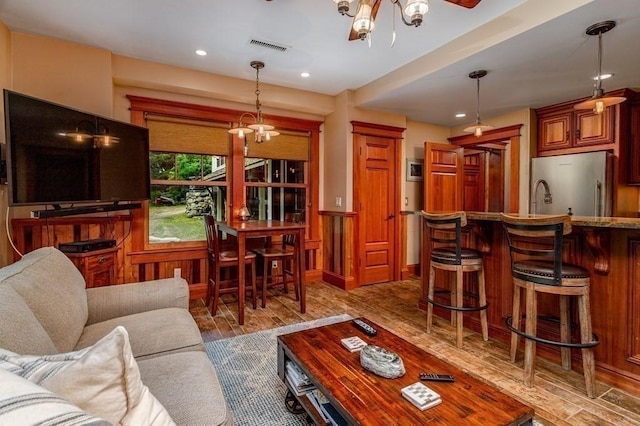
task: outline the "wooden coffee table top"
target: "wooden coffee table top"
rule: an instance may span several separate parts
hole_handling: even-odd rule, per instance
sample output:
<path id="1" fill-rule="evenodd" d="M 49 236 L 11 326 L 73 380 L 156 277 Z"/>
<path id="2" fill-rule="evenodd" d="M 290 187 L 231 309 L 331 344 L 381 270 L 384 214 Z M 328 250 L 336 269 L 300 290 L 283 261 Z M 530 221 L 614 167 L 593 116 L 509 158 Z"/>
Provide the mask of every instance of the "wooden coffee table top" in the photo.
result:
<path id="1" fill-rule="evenodd" d="M 377 336 L 369 337 L 353 325 L 352 320 L 284 335 L 278 337 L 279 364 L 288 359 L 295 361 L 345 418 L 352 424 L 378 425 L 431 423 L 453 425 L 517 425 L 531 421 L 535 410 L 505 394 L 493 385 L 482 382 L 419 348 L 369 320 L 362 319 L 377 329 Z M 341 345 L 340 339 L 357 335 L 368 343 L 382 347 L 398 354 L 404 362 L 406 374 L 400 378 L 388 379 L 378 376 L 366 370 L 360 365 L 360 352 L 351 353 Z M 443 403 L 422 412 L 401 395 L 401 389 L 418 381 L 419 372 L 429 372 L 454 375 L 456 382 L 422 382 L 441 395 Z"/>

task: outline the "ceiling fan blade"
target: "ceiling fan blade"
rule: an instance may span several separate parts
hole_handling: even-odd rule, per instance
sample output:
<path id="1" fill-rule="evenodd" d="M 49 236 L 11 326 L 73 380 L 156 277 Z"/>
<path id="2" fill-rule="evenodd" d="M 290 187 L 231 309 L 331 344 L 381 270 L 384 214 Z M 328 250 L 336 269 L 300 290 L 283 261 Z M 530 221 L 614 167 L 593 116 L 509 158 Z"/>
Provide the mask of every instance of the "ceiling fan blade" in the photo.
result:
<path id="1" fill-rule="evenodd" d="M 444 0 L 446 1 L 463 7 L 471 9 L 478 5 L 478 3 L 482 0 Z"/>
<path id="2" fill-rule="evenodd" d="M 372 13 L 372 17 L 375 22 L 375 20 L 382 0 L 359 0 L 358 6 L 356 9 L 356 15 L 361 3 L 362 4 L 367 4 L 371 5 Z M 353 21 L 355 18 L 355 16 L 352 20 L 351 25 L 349 37 L 349 41 L 356 40 L 360 40 L 357 33 L 353 28 Z"/>

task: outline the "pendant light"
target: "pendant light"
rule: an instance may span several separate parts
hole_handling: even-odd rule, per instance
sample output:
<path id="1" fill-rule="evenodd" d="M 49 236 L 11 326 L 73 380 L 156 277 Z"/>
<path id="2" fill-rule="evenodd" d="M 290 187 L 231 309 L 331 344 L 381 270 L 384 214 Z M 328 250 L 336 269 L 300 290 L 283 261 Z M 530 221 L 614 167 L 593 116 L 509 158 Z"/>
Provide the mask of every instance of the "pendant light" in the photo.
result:
<path id="1" fill-rule="evenodd" d="M 247 134 L 255 133 L 255 143 L 262 143 L 264 140 L 269 141 L 273 137 L 278 136 L 280 133 L 276 131 L 274 126 L 264 123 L 259 98 L 260 91 L 259 86 L 259 71 L 266 65 L 261 61 L 251 61 L 250 66 L 256 70 L 256 88 L 255 92 L 256 96 L 256 115 L 246 112 L 241 115 L 238 122 L 238 126 L 232 128 L 228 130 L 229 133 L 238 135 L 239 138 L 245 138 L 244 155 L 248 155 L 248 144 L 246 138 Z M 246 126 L 242 121 L 245 116 L 253 117 L 254 123 Z"/>
<path id="2" fill-rule="evenodd" d="M 464 132 L 473 133 L 477 137 L 482 136 L 483 132 L 493 129 L 493 126 L 489 125 L 483 124 L 480 119 L 480 79 L 488 74 L 486 70 L 478 70 L 470 73 L 469 78 L 476 80 L 477 91 L 476 89 L 477 101 L 476 120 L 473 125 L 468 127 L 463 130 Z"/>
<path id="3" fill-rule="evenodd" d="M 626 97 L 604 96 L 604 91 L 602 88 L 602 35 L 615 27 L 616 25 L 615 21 L 603 21 L 589 26 L 586 30 L 586 34 L 592 36 L 598 35 L 598 51 L 597 58 L 598 66 L 596 79 L 594 85 L 594 91 L 592 97 L 588 100 L 579 103 L 573 106 L 575 110 L 592 110 L 597 114 L 603 113 L 606 107 L 624 102 Z"/>

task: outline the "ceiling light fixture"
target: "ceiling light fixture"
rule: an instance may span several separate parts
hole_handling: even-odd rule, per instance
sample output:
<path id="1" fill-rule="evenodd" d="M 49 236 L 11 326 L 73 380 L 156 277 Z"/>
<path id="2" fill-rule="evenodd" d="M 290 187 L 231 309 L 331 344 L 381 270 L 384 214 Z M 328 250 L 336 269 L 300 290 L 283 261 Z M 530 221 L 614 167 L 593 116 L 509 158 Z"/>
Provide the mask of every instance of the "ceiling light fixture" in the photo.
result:
<path id="1" fill-rule="evenodd" d="M 588 100 L 575 104 L 573 109 L 582 110 L 592 109 L 597 115 L 603 113 L 606 107 L 618 104 L 624 102 L 626 97 L 604 96 L 604 91 L 602 87 L 602 80 L 605 78 L 597 78 L 594 84 L 594 91 L 592 97 Z M 598 65 L 597 76 L 602 76 L 602 35 L 615 27 L 616 25 L 615 21 L 603 21 L 589 26 L 586 30 L 586 34 L 592 36 L 598 35 L 598 50 L 597 59 Z"/>
<path id="2" fill-rule="evenodd" d="M 207 52 L 205 50 L 199 49 L 195 51 L 195 54 L 199 56 L 206 56 L 207 54 Z"/>
<path id="3" fill-rule="evenodd" d="M 490 125 L 483 124 L 480 119 L 480 79 L 488 74 L 486 70 L 478 70 L 470 73 L 468 77 L 476 80 L 477 92 L 476 90 L 477 100 L 476 120 L 474 125 L 468 127 L 463 130 L 464 132 L 473 133 L 477 137 L 482 136 L 483 132 L 494 128 Z"/>
<path id="4" fill-rule="evenodd" d="M 462 118 L 466 117 L 466 113 L 458 113 L 454 115 L 456 116 L 454 117 L 458 118 Z"/>
<path id="5" fill-rule="evenodd" d="M 349 14 L 351 0 L 332 0 L 336 3 L 339 13 L 344 16 L 348 16 L 353 18 L 352 31 L 357 36 L 353 37 L 362 40 L 367 40 L 371 46 L 371 34 L 375 25 L 375 18 L 381 0 L 359 0 L 355 15 Z M 405 25 L 417 27 L 421 25 L 425 15 L 429 9 L 429 5 L 428 0 L 407 0 L 406 5 L 403 7 L 400 0 L 390 0 L 393 5 L 397 6 L 400 11 L 401 20 Z M 396 10 L 394 7 L 393 33 L 391 46 L 395 43 L 396 36 L 395 29 L 395 16 Z"/>
<path id="6" fill-rule="evenodd" d="M 229 133 L 238 135 L 239 138 L 244 138 L 245 143 L 244 148 L 244 156 L 248 155 L 248 143 L 245 135 L 255 132 L 255 143 L 262 143 L 264 140 L 269 141 L 273 137 L 277 136 L 281 133 L 275 130 L 274 126 L 264 123 L 259 98 L 260 91 L 259 88 L 259 70 L 265 67 L 264 61 L 253 61 L 249 64 L 256 70 L 256 88 L 255 92 L 256 96 L 256 115 L 246 112 L 242 114 L 239 119 L 238 126 L 232 128 L 228 130 Z M 246 127 L 242 120 L 244 116 L 251 116 L 254 120 L 254 124 L 250 124 Z"/>
<path id="7" fill-rule="evenodd" d="M 310 73 L 306 72 L 302 72 L 301 75 L 302 78 L 306 78 L 310 77 Z"/>

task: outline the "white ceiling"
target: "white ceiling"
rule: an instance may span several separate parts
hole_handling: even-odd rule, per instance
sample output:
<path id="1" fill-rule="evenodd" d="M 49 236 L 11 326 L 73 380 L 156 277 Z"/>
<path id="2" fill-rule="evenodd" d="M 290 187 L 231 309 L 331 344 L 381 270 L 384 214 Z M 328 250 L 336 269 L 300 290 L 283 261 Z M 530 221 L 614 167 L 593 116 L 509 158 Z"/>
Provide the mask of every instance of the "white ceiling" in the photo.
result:
<path id="1" fill-rule="evenodd" d="M 481 82 L 481 111 L 483 120 L 518 109 L 536 107 L 589 95 L 596 68 L 597 38 L 586 36 L 583 31 L 594 22 L 614 19 L 619 26 L 604 36 L 604 70 L 616 73 L 613 78 L 603 82 L 606 90 L 628 87 L 640 88 L 640 0 L 483 0 L 475 9 L 468 9 L 440 0 L 431 0 L 431 9 L 420 28 L 405 27 L 396 15 L 397 42 L 390 48 L 394 8 L 389 0 L 382 0 L 370 48 L 366 42 L 347 41 L 351 18 L 339 16 L 332 0 L 119 0 L 99 1 L 77 0 L 0 0 L 0 19 L 12 29 L 103 48 L 121 55 L 251 80 L 255 79 L 255 72 L 248 64 L 253 60 L 262 60 L 267 64 L 260 74 L 260 82 L 333 95 L 348 89 L 356 90 L 356 106 L 404 114 L 411 120 L 451 126 L 473 122 L 476 107 L 475 81 L 468 78 L 469 71 L 485 68 L 489 73 Z M 250 45 L 251 38 L 289 47 L 285 53 Z M 205 58 L 194 55 L 196 48 L 210 52 Z M 456 112 L 468 113 L 465 119 L 453 118 Z M 304 70 L 312 76 L 303 80 L 299 75 Z"/>

